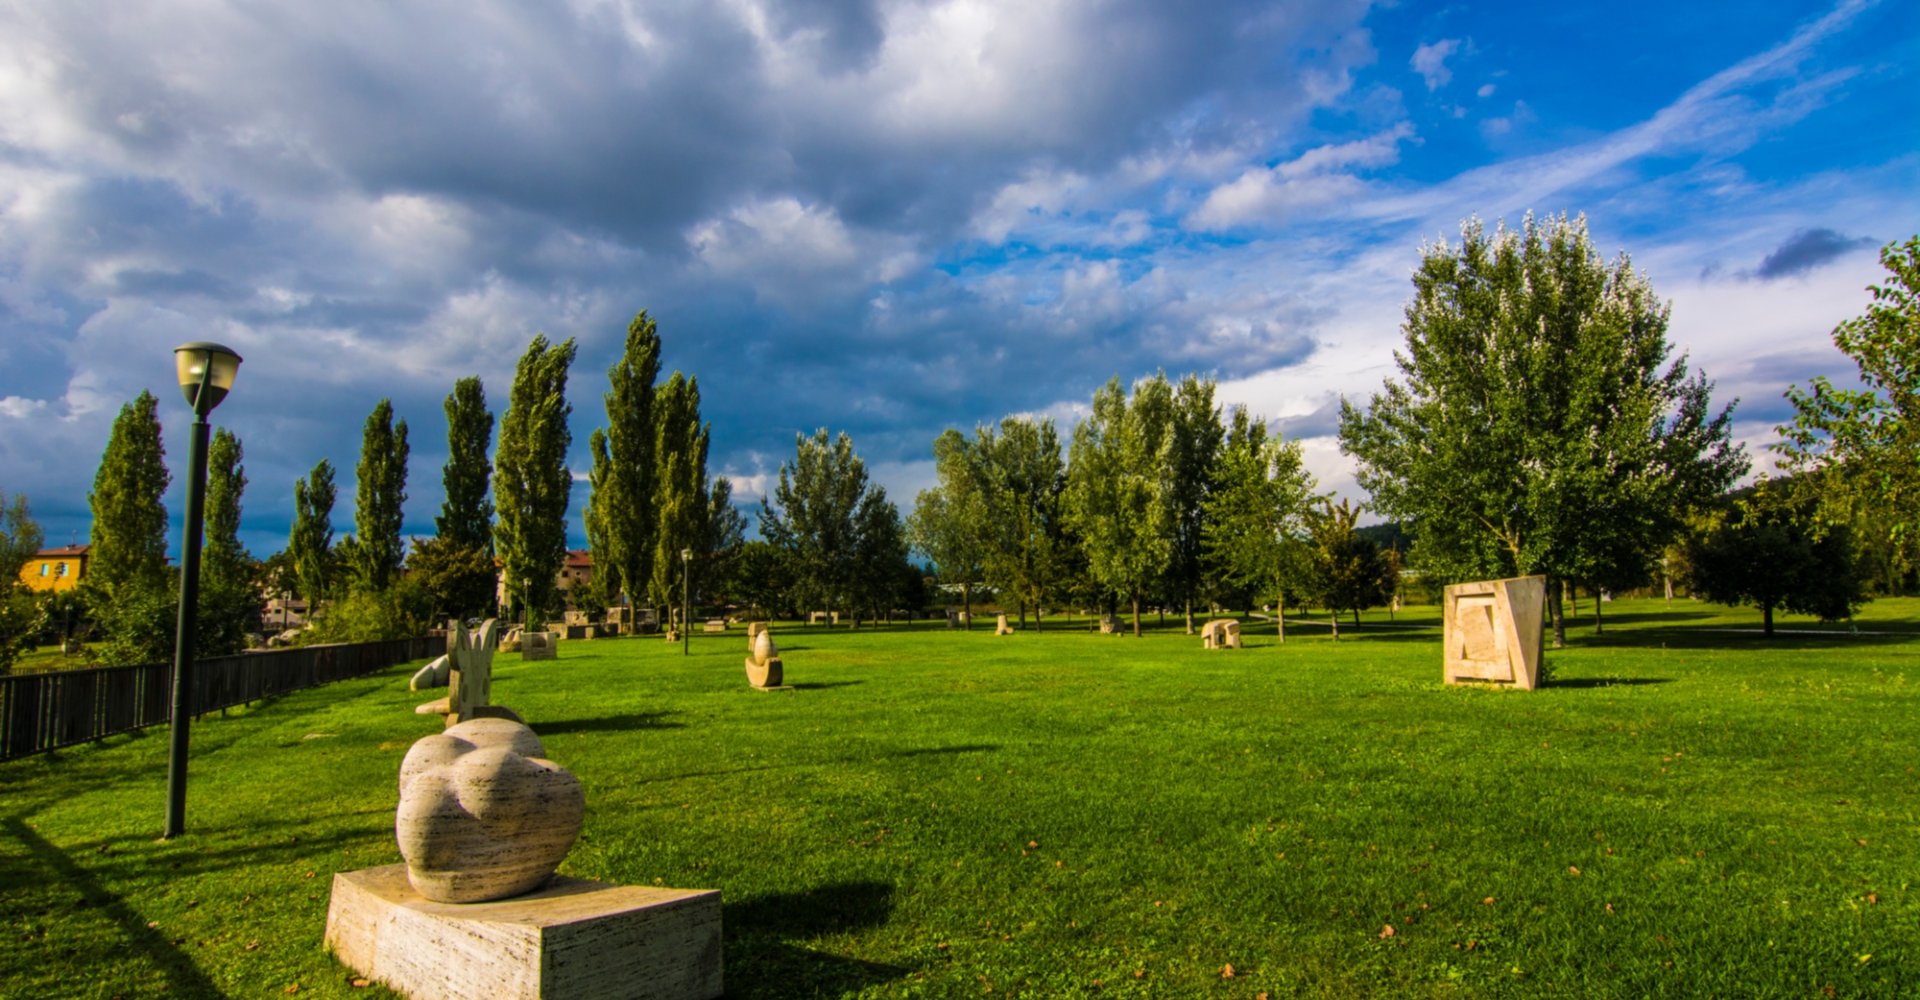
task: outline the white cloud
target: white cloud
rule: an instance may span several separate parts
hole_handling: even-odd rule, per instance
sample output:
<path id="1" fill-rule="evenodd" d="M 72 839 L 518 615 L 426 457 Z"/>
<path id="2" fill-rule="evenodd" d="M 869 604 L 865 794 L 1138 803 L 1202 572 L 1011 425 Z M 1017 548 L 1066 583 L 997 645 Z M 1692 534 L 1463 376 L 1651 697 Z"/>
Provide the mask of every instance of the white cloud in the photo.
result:
<path id="1" fill-rule="evenodd" d="M 1442 39 L 1435 42 L 1424 44 L 1417 48 L 1410 59 L 1410 66 L 1421 75 L 1429 91 L 1435 91 L 1449 82 L 1453 74 L 1445 64 L 1447 59 L 1458 52 L 1461 46 L 1461 39 Z"/>
<path id="2" fill-rule="evenodd" d="M 1184 222 L 1190 227 L 1200 229 L 1225 229 L 1254 224 L 1277 225 L 1296 215 L 1351 202 L 1366 191 L 1365 183 L 1345 170 L 1378 168 L 1398 161 L 1400 143 L 1413 138 L 1412 124 L 1402 121 L 1389 130 L 1360 140 L 1317 147 L 1275 166 L 1249 169 L 1232 181 L 1213 189 Z"/>

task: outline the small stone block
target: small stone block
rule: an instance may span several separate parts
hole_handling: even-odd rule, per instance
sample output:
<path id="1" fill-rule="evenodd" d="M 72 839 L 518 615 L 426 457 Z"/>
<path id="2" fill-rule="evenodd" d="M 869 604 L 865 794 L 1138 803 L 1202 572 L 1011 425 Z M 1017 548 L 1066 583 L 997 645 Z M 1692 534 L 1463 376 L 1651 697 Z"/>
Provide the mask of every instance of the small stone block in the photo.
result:
<path id="1" fill-rule="evenodd" d="M 422 898 L 409 884 L 404 864 L 335 874 L 325 937 L 326 945 L 343 964 L 415 1000 L 480 998 L 568 1000 L 633 997 L 661 1000 L 707 1000 L 723 996 L 720 891 L 623 886 L 557 876 L 538 892 L 491 902 L 462 904 L 436 903 Z"/>

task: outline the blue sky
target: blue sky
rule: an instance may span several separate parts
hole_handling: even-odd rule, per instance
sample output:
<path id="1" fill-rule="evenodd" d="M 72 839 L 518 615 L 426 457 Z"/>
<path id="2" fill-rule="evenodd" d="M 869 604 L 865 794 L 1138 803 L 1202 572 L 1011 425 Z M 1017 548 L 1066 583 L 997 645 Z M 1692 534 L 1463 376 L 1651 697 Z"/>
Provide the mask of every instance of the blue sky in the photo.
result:
<path id="1" fill-rule="evenodd" d="M 196 338 L 225 342 L 246 357 L 237 389 L 216 415 L 247 447 L 246 542 L 261 556 L 283 545 L 294 479 L 325 456 L 343 471 L 336 530 L 351 531 L 351 482 L 364 416 L 386 396 L 414 434 L 407 531 L 430 533 L 446 448 L 441 402 L 456 378 L 477 373 L 502 408 L 514 361 L 535 331 L 581 344 L 570 388 L 578 468 L 628 319 L 644 307 L 660 322 L 666 365 L 698 376 L 714 431 L 711 467 L 756 501 L 801 431 L 844 429 L 904 511 L 932 477 L 930 443 L 939 432 L 1025 412 L 1071 424 L 1106 378 L 1201 372 L 1304 446 L 1324 487 L 1358 497 L 1331 431 L 1339 398 L 1365 399 L 1388 374 L 1420 245 L 1457 236 L 1461 219 L 1583 212 L 1604 253 L 1627 252 L 1672 306 L 1671 341 L 1738 403 L 1736 431 L 1763 464 L 1788 385 L 1852 371 L 1827 335 L 1866 303 L 1878 245 L 1920 232 L 1920 10 L 1911 3 L 1482 4 L 849 1 L 462 3 L 61 3 L 0 6 L 0 491 L 26 493 L 52 544 L 87 537 L 87 493 L 114 413 L 143 387 L 157 393 L 177 480 L 190 416 L 172 381 L 171 347 Z"/>

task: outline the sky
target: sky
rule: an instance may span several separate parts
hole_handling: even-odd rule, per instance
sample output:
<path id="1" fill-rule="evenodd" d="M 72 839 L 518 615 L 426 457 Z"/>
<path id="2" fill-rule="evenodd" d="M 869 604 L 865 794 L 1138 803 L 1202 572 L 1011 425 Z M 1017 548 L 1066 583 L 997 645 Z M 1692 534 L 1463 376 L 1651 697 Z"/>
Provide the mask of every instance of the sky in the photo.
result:
<path id="1" fill-rule="evenodd" d="M 143 388 L 158 396 L 178 518 L 191 414 L 173 379 L 173 346 L 213 339 L 245 357 L 234 391 L 212 418 L 245 443 L 244 541 L 260 557 L 284 547 L 294 481 L 324 457 L 340 471 L 335 531 L 352 531 L 354 473 L 365 416 L 385 397 L 412 431 L 406 533 L 431 535 L 447 448 L 442 402 L 459 376 L 481 375 L 495 413 L 504 409 L 514 363 L 534 334 L 574 339 L 571 535 L 581 545 L 587 446 L 628 321 L 643 308 L 659 323 L 664 368 L 697 376 L 713 437 L 710 462 L 751 516 L 802 432 L 844 431 L 903 513 L 934 479 L 930 445 L 939 432 L 1026 413 L 1071 426 L 1104 381 L 1196 372 L 1302 445 L 1323 489 L 1364 500 L 1333 435 L 1340 398 L 1363 402 L 1389 377 L 1421 246 L 1458 238 L 1461 222 L 1582 213 L 1604 255 L 1627 254 L 1671 307 L 1670 342 L 1736 406 L 1734 432 L 1764 468 L 1790 385 L 1855 371 L 1829 341 L 1833 325 L 1865 309 L 1881 245 L 1920 232 L 1920 6 L 1907 2 L 1483 3 L 807 0 L 273 3 L 0 0 L 0 492 L 25 493 L 50 545 L 88 539 L 88 493 L 115 414 Z"/>

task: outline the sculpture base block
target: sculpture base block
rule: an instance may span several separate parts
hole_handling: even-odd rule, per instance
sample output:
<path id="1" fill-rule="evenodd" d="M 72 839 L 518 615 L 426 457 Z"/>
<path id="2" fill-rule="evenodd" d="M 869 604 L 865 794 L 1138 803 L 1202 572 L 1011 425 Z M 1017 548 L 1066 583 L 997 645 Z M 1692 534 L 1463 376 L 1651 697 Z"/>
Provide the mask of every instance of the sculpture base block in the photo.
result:
<path id="1" fill-rule="evenodd" d="M 720 891 L 620 886 L 556 875 L 539 891 L 503 900 L 464 904 L 435 903 L 422 897 L 409 885 L 405 864 L 335 874 L 324 942 L 342 963 L 414 1000 L 504 998 L 657 998 L 661 1000 L 706 1000 L 723 996 Z"/>

